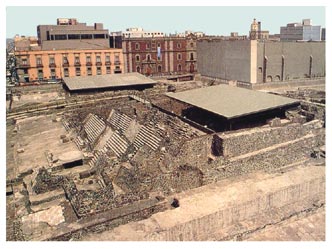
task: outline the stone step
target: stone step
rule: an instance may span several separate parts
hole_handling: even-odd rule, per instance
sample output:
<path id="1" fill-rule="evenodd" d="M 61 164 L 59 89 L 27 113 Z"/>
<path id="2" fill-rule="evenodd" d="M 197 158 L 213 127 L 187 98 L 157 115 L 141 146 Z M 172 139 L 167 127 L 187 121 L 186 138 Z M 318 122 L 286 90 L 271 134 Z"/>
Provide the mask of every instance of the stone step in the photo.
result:
<path id="1" fill-rule="evenodd" d="M 119 157 L 125 153 L 128 147 L 128 144 L 116 131 L 107 142 L 106 144 L 108 148 L 109 148 Z"/>
<path id="2" fill-rule="evenodd" d="M 144 126 L 142 126 L 134 140 L 134 147 L 137 148 L 137 149 L 145 144 L 149 146 L 151 149 L 156 150 L 159 146 L 159 142 L 162 140 L 156 136 L 154 130 L 153 132 L 152 128 L 147 128 Z"/>

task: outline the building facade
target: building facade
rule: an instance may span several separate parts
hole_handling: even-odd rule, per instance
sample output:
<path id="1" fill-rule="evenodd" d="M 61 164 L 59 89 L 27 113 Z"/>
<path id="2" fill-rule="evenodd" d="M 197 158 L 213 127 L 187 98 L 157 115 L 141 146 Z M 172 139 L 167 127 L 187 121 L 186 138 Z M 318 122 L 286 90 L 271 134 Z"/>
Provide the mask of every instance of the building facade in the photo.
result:
<path id="1" fill-rule="evenodd" d="M 103 29 L 103 24 L 99 23 L 95 23 L 93 26 L 89 26 L 84 23 L 79 23 L 77 19 L 69 18 L 57 18 L 57 25 L 41 25 L 37 26 L 37 32 L 39 44 L 42 50 L 52 50 L 75 49 L 105 49 L 110 47 L 109 42 L 109 33 L 108 29 Z"/>
<path id="2" fill-rule="evenodd" d="M 102 24 L 96 24 L 93 26 L 88 26 L 84 23 L 78 23 L 76 19 L 59 18 L 56 25 L 39 25 L 37 29 L 38 31 L 38 47 L 34 42 L 33 47 L 27 39 L 17 39 L 17 44 L 15 51 L 17 72 L 19 77 L 19 82 L 45 82 L 54 81 L 59 82 L 65 77 L 99 75 L 118 73 L 122 73 L 124 69 L 122 49 L 110 48 L 109 41 L 108 30 L 103 29 Z"/>
<path id="3" fill-rule="evenodd" d="M 289 81 L 301 79 L 311 79 L 319 77 L 325 77 L 325 42 L 280 42 L 272 41 L 240 40 L 235 41 L 225 40 L 199 40 L 197 44 L 197 50 L 198 72 L 203 76 L 222 79 L 230 81 L 235 81 L 254 84 L 256 83 L 275 82 Z"/>
<path id="4" fill-rule="evenodd" d="M 121 49 L 107 49 L 101 50 L 92 49 L 88 50 L 60 50 L 50 51 L 46 50 L 32 51 L 16 51 L 17 62 L 17 66 L 19 74 L 20 82 L 32 82 L 36 81 L 40 82 L 47 81 L 59 81 L 65 77 L 80 76 L 101 75 L 117 73 L 123 73 L 123 55 Z"/>
<path id="5" fill-rule="evenodd" d="M 301 40 L 310 41 L 308 40 L 316 41 L 320 41 L 321 39 L 321 26 L 313 26 L 311 20 L 309 19 L 304 19 L 303 18 L 302 23 L 290 23 L 285 27 L 280 27 L 280 40 L 283 41 L 294 41 Z"/>
<path id="6" fill-rule="evenodd" d="M 147 75 L 160 75 L 177 74 L 194 73 L 197 71 L 197 67 L 196 60 L 197 62 L 196 48 L 197 36 L 191 34 L 182 37 L 176 36 L 152 37 L 130 38 L 122 37 L 122 47 L 124 56 L 125 72 L 138 72 Z"/>

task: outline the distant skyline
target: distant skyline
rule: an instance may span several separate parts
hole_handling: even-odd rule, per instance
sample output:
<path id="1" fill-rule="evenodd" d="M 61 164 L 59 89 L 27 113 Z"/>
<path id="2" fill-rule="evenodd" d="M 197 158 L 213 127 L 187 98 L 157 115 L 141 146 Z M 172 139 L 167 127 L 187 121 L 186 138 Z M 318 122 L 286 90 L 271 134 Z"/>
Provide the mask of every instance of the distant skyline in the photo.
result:
<path id="1" fill-rule="evenodd" d="M 304 19 L 312 19 L 313 25 L 320 25 L 325 28 L 325 7 L 279 6 L 257 7 L 253 6 L 245 7 L 213 6 L 199 7 L 189 6 L 181 7 L 177 6 L 135 7 L 131 6 L 121 7 L 110 6 L 82 7 L 63 7 L 59 6 L 35 7 L 31 6 L 25 7 L 6 7 L 6 38 L 13 38 L 16 34 L 28 36 L 37 36 L 37 25 L 44 24 L 56 24 L 56 18 L 77 18 L 79 22 L 87 23 L 87 25 L 93 25 L 95 22 L 104 24 L 104 28 L 110 31 L 125 31 L 126 28 L 133 27 L 141 27 L 146 30 L 151 31 L 160 31 L 166 33 L 181 33 L 187 30 L 200 31 L 210 35 L 228 35 L 232 32 L 237 32 L 241 35 L 248 35 L 251 24 L 254 18 L 262 22 L 262 30 L 268 30 L 271 34 L 280 33 L 280 27 L 292 22 L 300 22 Z"/>

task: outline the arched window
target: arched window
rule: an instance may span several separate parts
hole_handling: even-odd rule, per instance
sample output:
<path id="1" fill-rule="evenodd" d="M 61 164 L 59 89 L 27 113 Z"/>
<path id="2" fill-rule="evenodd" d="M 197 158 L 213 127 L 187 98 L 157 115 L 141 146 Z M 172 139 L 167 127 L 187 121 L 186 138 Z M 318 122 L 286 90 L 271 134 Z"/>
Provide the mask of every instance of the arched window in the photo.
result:
<path id="1" fill-rule="evenodd" d="M 162 70 L 162 66 L 160 65 L 159 64 L 157 69 L 160 74 Z"/>
<path id="2" fill-rule="evenodd" d="M 137 65 L 136 70 L 139 74 L 140 72 L 140 67 L 138 66 Z"/>
<path id="3" fill-rule="evenodd" d="M 178 71 L 181 72 L 182 71 L 182 67 L 180 63 L 178 66 Z"/>
<path id="4" fill-rule="evenodd" d="M 267 77 L 267 82 L 272 82 L 272 77 L 273 76 L 269 75 Z"/>
<path id="5" fill-rule="evenodd" d="M 148 53 L 146 57 L 147 61 L 150 61 L 151 59 L 151 55 L 149 54 Z"/>
<path id="6" fill-rule="evenodd" d="M 140 56 L 138 55 L 136 55 L 136 62 L 139 62 L 140 60 Z"/>
<path id="7" fill-rule="evenodd" d="M 177 44 L 177 48 L 181 48 L 181 43 L 179 41 Z"/>

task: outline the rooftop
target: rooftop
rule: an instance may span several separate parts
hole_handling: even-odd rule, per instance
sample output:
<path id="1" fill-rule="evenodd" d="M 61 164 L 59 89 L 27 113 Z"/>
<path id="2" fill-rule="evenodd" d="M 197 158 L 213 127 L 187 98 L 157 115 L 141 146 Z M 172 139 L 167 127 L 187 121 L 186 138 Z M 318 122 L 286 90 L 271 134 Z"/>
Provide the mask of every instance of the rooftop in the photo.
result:
<path id="1" fill-rule="evenodd" d="M 113 74 L 107 75 L 85 76 L 80 76 L 64 78 L 64 81 L 69 90 L 97 89 L 117 87 L 130 86 L 139 85 L 156 84 L 157 82 L 145 76 L 138 73 L 128 73 L 124 74 Z"/>
<path id="2" fill-rule="evenodd" d="M 288 98 L 262 92 L 224 85 L 217 85 L 217 86 L 195 89 L 187 91 L 175 93 L 167 93 L 166 95 L 175 99 L 189 104 L 224 117 L 230 119 L 239 117 L 264 111 L 291 105 L 299 103 L 300 101 Z"/>

